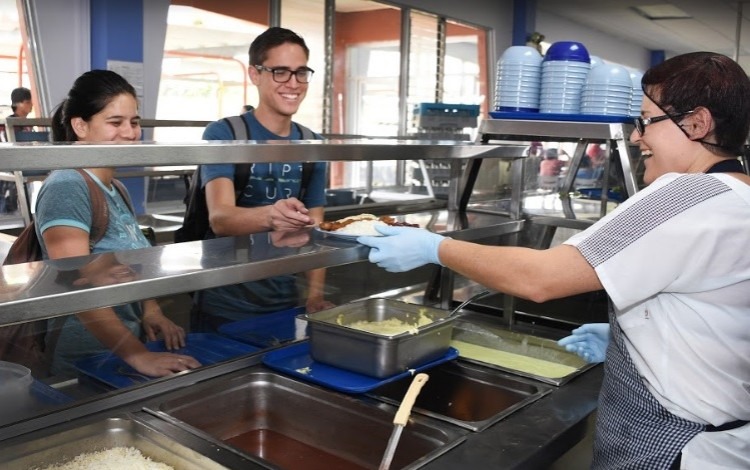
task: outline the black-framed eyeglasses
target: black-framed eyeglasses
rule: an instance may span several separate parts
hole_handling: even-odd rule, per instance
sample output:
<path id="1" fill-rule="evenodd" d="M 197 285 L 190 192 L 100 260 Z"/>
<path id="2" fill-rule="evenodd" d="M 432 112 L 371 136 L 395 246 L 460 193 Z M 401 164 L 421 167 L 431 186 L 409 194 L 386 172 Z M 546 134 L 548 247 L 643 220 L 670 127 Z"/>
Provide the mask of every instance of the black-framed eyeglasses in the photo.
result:
<path id="1" fill-rule="evenodd" d="M 666 114 L 649 118 L 635 117 L 634 120 L 635 129 L 637 130 L 640 136 L 643 136 L 648 125 L 652 124 L 669 119 L 676 120 L 688 115 L 692 114 L 695 110 L 691 110 L 685 112 L 673 114 Z"/>
<path id="2" fill-rule="evenodd" d="M 298 83 L 308 84 L 315 71 L 307 67 L 302 67 L 296 70 L 292 70 L 286 67 L 276 67 L 272 68 L 261 65 L 253 65 L 259 71 L 266 71 L 272 74 L 273 80 L 278 83 L 288 83 L 293 74 L 294 75 Z"/>

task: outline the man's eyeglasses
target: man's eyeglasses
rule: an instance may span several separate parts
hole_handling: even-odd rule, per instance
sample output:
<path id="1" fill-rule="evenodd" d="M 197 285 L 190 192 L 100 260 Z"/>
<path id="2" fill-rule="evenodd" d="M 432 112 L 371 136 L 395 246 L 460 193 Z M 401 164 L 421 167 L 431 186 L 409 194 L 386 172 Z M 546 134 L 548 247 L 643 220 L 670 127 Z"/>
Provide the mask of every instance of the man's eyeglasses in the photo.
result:
<path id="1" fill-rule="evenodd" d="M 296 70 L 291 70 L 285 67 L 280 67 L 272 68 L 261 65 L 253 65 L 259 71 L 266 71 L 271 73 L 274 81 L 278 83 L 288 83 L 293 74 L 294 75 L 298 83 L 308 84 L 315 70 L 306 67 L 302 67 Z"/>
<path id="2" fill-rule="evenodd" d="M 638 117 L 634 118 L 634 122 L 635 128 L 638 132 L 640 136 L 643 136 L 645 132 L 646 126 L 662 121 L 669 119 L 676 120 L 693 113 L 695 111 L 691 110 L 685 112 L 673 114 L 666 114 L 658 116 L 647 118 Z"/>

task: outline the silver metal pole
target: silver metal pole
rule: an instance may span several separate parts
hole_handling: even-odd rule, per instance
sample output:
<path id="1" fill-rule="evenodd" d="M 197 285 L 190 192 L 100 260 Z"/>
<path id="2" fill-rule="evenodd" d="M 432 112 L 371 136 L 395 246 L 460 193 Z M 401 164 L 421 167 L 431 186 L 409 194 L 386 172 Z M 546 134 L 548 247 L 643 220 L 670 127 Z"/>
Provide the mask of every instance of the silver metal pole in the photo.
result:
<path id="1" fill-rule="evenodd" d="M 408 108 L 407 103 L 409 84 L 409 69 L 410 59 L 409 55 L 411 35 L 411 9 L 407 8 L 403 8 L 401 14 L 401 30 L 400 59 L 399 99 L 399 116 L 398 135 L 402 136 L 406 135 L 407 124 L 408 120 Z"/>

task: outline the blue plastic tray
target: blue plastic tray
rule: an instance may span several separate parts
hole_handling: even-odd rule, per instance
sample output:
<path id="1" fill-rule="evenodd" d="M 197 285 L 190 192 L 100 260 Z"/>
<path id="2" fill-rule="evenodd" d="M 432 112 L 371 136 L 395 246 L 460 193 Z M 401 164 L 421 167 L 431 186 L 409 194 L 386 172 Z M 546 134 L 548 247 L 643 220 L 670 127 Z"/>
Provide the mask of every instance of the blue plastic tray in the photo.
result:
<path id="1" fill-rule="evenodd" d="M 379 379 L 314 361 L 309 353 L 309 342 L 303 342 L 294 344 L 266 353 L 263 358 L 263 363 L 270 368 L 322 386 L 346 393 L 355 394 L 365 393 L 385 384 L 396 381 L 411 375 L 411 370 L 386 378 Z M 458 351 L 451 346 L 443 357 L 415 368 L 412 370 L 419 372 L 452 360 L 458 358 Z"/>
<path id="2" fill-rule="evenodd" d="M 233 339 L 262 348 L 279 345 L 285 342 L 295 339 L 295 316 L 305 313 L 305 307 L 298 307 L 264 315 L 253 318 L 221 325 L 218 329 L 219 333 Z"/>
<path id="3" fill-rule="evenodd" d="M 602 193 L 602 188 L 578 188 L 577 191 L 582 195 L 588 198 L 600 200 Z M 622 202 L 627 198 L 622 193 L 614 191 L 610 189 L 607 193 L 607 199 L 614 202 Z"/>
<path id="4" fill-rule="evenodd" d="M 34 380 L 31 387 L 31 393 L 33 398 L 40 404 L 49 405 L 65 404 L 74 401 L 73 398 L 37 380 Z"/>
<path id="5" fill-rule="evenodd" d="M 163 341 L 154 341 L 145 343 L 148 350 L 154 352 L 170 352 L 192 356 L 203 365 L 209 365 L 259 350 L 259 348 L 212 333 L 191 333 L 186 336 L 186 346 L 178 350 L 168 351 Z M 153 379 L 140 374 L 118 357 L 108 352 L 93 356 L 77 361 L 75 365 L 78 371 L 87 377 L 92 378 L 113 388 L 121 388 L 148 381 Z"/>
<path id="6" fill-rule="evenodd" d="M 603 123 L 632 123 L 634 118 L 627 116 L 593 115 L 575 114 L 536 113 L 514 112 L 489 112 L 490 117 L 494 119 L 523 120 L 548 121 L 590 122 Z"/>

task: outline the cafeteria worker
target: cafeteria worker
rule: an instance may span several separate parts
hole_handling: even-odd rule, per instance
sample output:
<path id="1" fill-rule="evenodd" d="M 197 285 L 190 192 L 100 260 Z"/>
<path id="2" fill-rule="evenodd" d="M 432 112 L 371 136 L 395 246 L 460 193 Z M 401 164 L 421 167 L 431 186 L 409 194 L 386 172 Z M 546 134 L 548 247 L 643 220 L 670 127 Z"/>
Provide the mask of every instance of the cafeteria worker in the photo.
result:
<path id="1" fill-rule="evenodd" d="M 750 81 L 742 68 L 728 57 L 707 51 L 679 55 L 649 69 L 642 78 L 643 105 L 629 140 L 640 148 L 645 167 L 644 182 L 648 185 L 595 224 L 558 246 L 543 250 L 518 247 L 486 246 L 450 239 L 419 228 L 377 227 L 383 237 L 359 237 L 360 242 L 371 247 L 369 260 L 392 272 L 406 271 L 428 263 L 440 264 L 493 289 L 537 302 L 604 289 L 609 297 L 609 326 L 590 330 L 586 325 L 561 342 L 584 354 L 598 343 L 605 345 L 604 379 L 599 398 L 593 461 L 594 469 L 750 469 L 750 239 L 750 181 L 738 159 L 750 129 Z"/>

